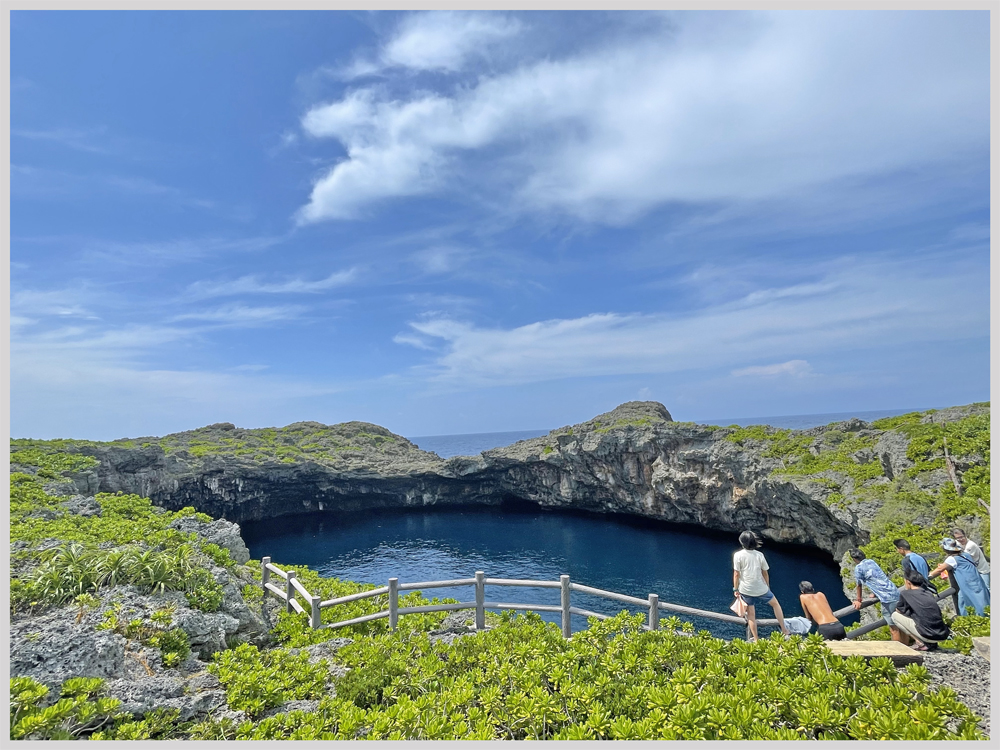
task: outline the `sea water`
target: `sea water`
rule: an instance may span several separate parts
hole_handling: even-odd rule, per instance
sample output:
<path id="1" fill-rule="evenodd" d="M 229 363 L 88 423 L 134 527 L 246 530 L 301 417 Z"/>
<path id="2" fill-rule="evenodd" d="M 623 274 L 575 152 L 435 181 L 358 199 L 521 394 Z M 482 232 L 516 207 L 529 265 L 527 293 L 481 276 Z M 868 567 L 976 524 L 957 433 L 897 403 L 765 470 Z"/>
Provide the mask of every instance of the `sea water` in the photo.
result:
<path id="1" fill-rule="evenodd" d="M 644 599 L 653 592 L 666 602 L 727 614 L 732 603 L 732 555 L 739 547 L 736 534 L 714 532 L 693 526 L 681 526 L 633 516 L 542 509 L 528 504 L 497 507 L 475 506 L 383 509 L 364 512 L 310 514 L 243 523 L 243 533 L 253 557 L 269 556 L 277 563 L 307 565 L 323 575 L 384 586 L 391 576 L 407 582 L 470 578 L 480 569 L 489 577 L 556 581 L 565 573 L 575 582 Z M 836 564 L 828 554 L 809 548 L 766 543 L 762 550 L 770 565 L 771 587 L 788 616 L 803 615 L 798 601 L 800 580 L 808 580 L 825 593 L 834 609 L 848 605 Z M 486 601 L 559 605 L 559 590 L 487 586 Z M 625 607 L 619 602 L 573 592 L 573 605 L 612 616 Z M 697 627 L 727 638 L 744 636 L 744 629 L 737 625 L 684 616 Z M 427 590 L 423 596 L 473 601 L 473 586 Z M 586 627 L 585 617 L 573 616 L 573 631 Z M 545 613 L 543 618 L 558 623 L 560 615 Z M 769 606 L 757 616 L 773 617 Z M 844 623 L 858 621 L 854 613 Z"/>

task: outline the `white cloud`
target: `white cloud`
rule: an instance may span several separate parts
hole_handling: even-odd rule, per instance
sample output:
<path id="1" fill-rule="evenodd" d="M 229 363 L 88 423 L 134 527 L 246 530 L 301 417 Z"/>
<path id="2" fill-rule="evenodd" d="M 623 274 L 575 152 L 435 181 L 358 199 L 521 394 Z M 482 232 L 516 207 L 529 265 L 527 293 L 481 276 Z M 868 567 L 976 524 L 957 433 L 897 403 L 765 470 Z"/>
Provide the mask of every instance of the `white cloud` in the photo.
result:
<path id="1" fill-rule="evenodd" d="M 598 222 L 626 222 L 652 207 L 672 202 L 701 203 L 767 199 L 847 177 L 874 175 L 922 164 L 986 157 L 989 135 L 988 102 L 989 66 L 988 17 L 981 13 L 796 12 L 702 16 L 677 14 L 678 26 L 560 60 L 545 60 L 481 78 L 448 94 L 415 91 L 409 98 L 395 98 L 385 86 L 356 89 L 337 102 L 312 109 L 302 120 L 310 136 L 338 138 L 348 156 L 316 181 L 308 204 L 298 213 L 301 222 L 358 217 L 382 199 L 430 193 L 471 180 L 484 185 L 498 172 L 512 207 L 525 211 L 551 210 Z M 466 165 L 463 157 L 485 150 L 495 169 Z M 430 51 L 412 63 L 444 65 L 453 58 Z"/>
<path id="2" fill-rule="evenodd" d="M 786 362 L 768 365 L 756 366 L 751 366 L 734 370 L 730 374 L 735 377 L 771 377 L 782 376 L 803 377 L 812 374 L 812 368 L 806 360 L 791 360 Z"/>
<path id="3" fill-rule="evenodd" d="M 89 291 L 81 287 L 68 289 L 46 291 L 25 289 L 12 292 L 10 304 L 12 314 L 22 316 L 26 319 L 31 318 L 59 317 L 64 318 L 97 318 L 85 305 L 93 298 Z"/>
<path id="4" fill-rule="evenodd" d="M 357 278 L 358 272 L 356 267 L 332 273 L 325 278 L 314 281 L 309 281 L 299 278 L 294 278 L 279 282 L 266 283 L 254 275 L 247 275 L 231 281 L 213 283 L 204 281 L 195 282 L 188 287 L 188 297 L 198 299 L 245 294 L 298 294 L 317 293 L 350 284 Z"/>
<path id="5" fill-rule="evenodd" d="M 433 349 L 438 356 L 422 371 L 429 380 L 457 387 L 508 385 L 576 377 L 672 372 L 719 367 L 730 368 L 747 361 L 872 348 L 885 341 L 931 347 L 933 341 L 988 336 L 988 283 L 977 264 L 949 255 L 949 275 L 928 275 L 926 270 L 947 259 L 943 256 L 916 267 L 908 260 L 847 258 L 825 265 L 823 282 L 813 285 L 814 293 L 754 295 L 682 314 L 649 314 L 595 313 L 578 318 L 546 320 L 510 328 L 485 329 L 457 319 L 439 317 L 410 322 L 410 331 L 396 337 L 397 342 Z M 774 367 L 791 375 L 806 374 L 808 365 L 797 359 Z M 746 368 L 742 374 L 767 375 L 766 368 Z"/>
<path id="6" fill-rule="evenodd" d="M 516 19 L 494 14 L 445 11 L 413 14 L 406 17 L 395 35 L 384 47 L 381 53 L 381 60 L 384 66 L 397 66 L 419 70 L 437 70 L 454 72 L 461 70 L 470 56 L 484 55 L 490 46 L 518 34 L 523 25 Z"/>
<path id="7" fill-rule="evenodd" d="M 171 319 L 175 322 L 189 320 L 220 324 L 228 326 L 252 326 L 264 324 L 276 321 L 289 320 L 299 317 L 305 308 L 301 306 L 253 307 L 241 305 L 230 305 L 209 310 L 197 311 L 178 315 Z"/>
<path id="8" fill-rule="evenodd" d="M 398 68 L 414 71 L 429 71 L 453 73 L 462 70 L 470 59 L 488 57 L 493 47 L 519 34 L 523 28 L 522 23 L 515 18 L 493 13 L 452 11 L 433 11 L 408 14 L 401 21 L 391 37 L 381 48 L 376 58 L 359 57 L 345 70 L 337 76 L 348 79 L 380 75 L 387 69 Z"/>

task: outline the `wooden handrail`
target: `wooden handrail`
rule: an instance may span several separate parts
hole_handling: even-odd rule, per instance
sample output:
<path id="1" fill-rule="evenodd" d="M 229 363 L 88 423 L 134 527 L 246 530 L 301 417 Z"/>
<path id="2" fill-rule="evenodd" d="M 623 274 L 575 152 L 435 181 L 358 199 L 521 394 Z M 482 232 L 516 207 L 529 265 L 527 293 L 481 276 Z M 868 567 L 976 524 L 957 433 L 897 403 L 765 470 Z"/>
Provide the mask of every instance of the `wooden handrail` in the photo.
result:
<path id="1" fill-rule="evenodd" d="M 262 561 L 262 584 L 265 594 L 269 593 L 284 601 L 289 611 L 307 614 L 306 609 L 295 599 L 294 592 L 301 594 L 310 605 L 310 624 L 315 628 L 339 628 L 386 618 L 390 619 L 390 628 L 395 629 L 398 615 L 444 611 L 476 610 L 476 629 L 485 628 L 483 613 L 486 609 L 499 610 L 521 610 L 558 613 L 563 615 L 562 631 L 567 638 L 570 634 L 569 617 L 575 615 L 608 619 L 612 616 L 569 605 L 572 591 L 614 600 L 649 610 L 650 614 L 646 629 L 654 630 L 659 627 L 659 616 L 662 611 L 744 625 L 748 624 L 745 618 L 660 601 L 655 593 L 644 599 L 571 582 L 568 576 L 562 576 L 560 581 L 544 581 L 525 579 L 488 578 L 480 571 L 472 578 L 419 582 L 400 583 L 394 578 L 385 586 L 323 601 L 311 595 L 294 573 L 281 570 L 266 557 Z M 481 590 L 488 585 L 562 589 L 562 602 L 558 605 L 508 603 L 485 600 Z M 476 601 L 406 607 L 398 607 L 398 592 L 470 585 L 476 586 Z M 389 594 L 389 609 L 336 623 L 320 624 L 320 609 L 379 596 Z M 848 632 L 847 638 L 854 638 L 886 625 L 883 619 Z M 286 587 L 280 588 L 268 581 L 270 572 L 286 580 Z M 758 626 L 778 626 L 775 618 L 757 618 Z M 838 618 L 856 611 L 852 604 L 833 613 Z M 954 594 L 956 589 L 948 588 L 937 595 L 938 601 Z M 862 610 L 879 602 L 875 597 L 862 601 Z"/>

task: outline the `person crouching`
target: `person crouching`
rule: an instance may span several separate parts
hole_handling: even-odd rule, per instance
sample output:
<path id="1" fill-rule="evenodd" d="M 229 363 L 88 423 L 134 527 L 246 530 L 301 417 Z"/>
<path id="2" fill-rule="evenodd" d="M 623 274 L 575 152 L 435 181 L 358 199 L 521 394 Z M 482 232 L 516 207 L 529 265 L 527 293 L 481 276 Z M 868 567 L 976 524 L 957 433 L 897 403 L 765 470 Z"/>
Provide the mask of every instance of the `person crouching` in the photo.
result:
<path id="1" fill-rule="evenodd" d="M 938 644 L 951 637 L 950 628 L 944 621 L 936 596 L 930 593 L 926 588 L 927 580 L 918 572 L 910 569 L 905 576 L 904 589 L 900 591 L 899 602 L 893 615 L 893 619 L 901 633 L 901 641 L 908 645 L 911 638 L 915 641 L 911 648 L 921 651 L 932 651 L 938 649 Z"/>

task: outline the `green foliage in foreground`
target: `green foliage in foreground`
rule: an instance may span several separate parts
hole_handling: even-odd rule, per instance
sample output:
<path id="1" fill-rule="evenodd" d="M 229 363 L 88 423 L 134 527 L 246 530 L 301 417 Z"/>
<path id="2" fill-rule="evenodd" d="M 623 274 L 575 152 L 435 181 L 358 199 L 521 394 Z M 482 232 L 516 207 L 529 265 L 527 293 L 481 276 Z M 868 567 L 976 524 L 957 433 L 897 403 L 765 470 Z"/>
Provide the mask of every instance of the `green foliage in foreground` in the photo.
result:
<path id="1" fill-rule="evenodd" d="M 127 715 L 117 711 L 121 701 L 100 696 L 104 681 L 94 678 L 71 678 L 62 685 L 60 700 L 46 707 L 41 705 L 50 692 L 47 687 L 28 677 L 18 677 L 10 679 L 10 737 L 15 740 L 32 739 L 70 740 L 95 731 L 114 719 L 128 721 Z"/>
<path id="2" fill-rule="evenodd" d="M 899 672 L 887 659 L 840 658 L 829 653 L 818 636 L 785 640 L 777 635 L 757 643 L 719 641 L 706 633 L 643 632 L 642 617 L 622 614 L 567 639 L 537 616 L 505 617 L 497 628 L 447 644 L 432 644 L 425 634 L 384 634 L 360 638 L 336 654 L 351 671 L 335 681 L 336 697 L 329 697 L 325 669 L 280 650 L 266 655 L 247 645 L 219 656 L 213 668 L 225 682 L 230 704 L 260 717 L 266 706 L 306 696 L 321 701 L 315 712 L 298 711 L 240 723 L 210 720 L 173 727 L 173 734 L 136 731 L 127 720 L 98 735 L 104 739 L 151 736 L 203 739 L 748 739 L 986 739 L 976 726 L 978 719 L 949 688 L 931 689 L 928 670 L 914 664 Z M 254 682 L 272 685 L 273 694 L 262 696 Z M 280 662 L 294 678 L 281 677 Z"/>
<path id="3" fill-rule="evenodd" d="M 10 479 L 10 541 L 25 543 L 29 548 L 12 552 L 12 569 L 31 571 L 10 577 L 12 611 L 62 604 L 79 595 L 97 592 L 101 587 L 129 583 L 152 592 L 182 590 L 193 607 L 209 611 L 217 610 L 222 601 L 222 590 L 208 569 L 211 564 L 232 568 L 236 565 L 226 550 L 198 539 L 196 535 L 169 528 L 176 519 L 189 516 L 208 522 L 212 518 L 189 507 L 173 513 L 152 505 L 151 500 L 134 495 L 101 493 L 95 497 L 102 514 L 81 517 L 60 506 L 65 497 L 54 497 L 43 492 L 43 473 L 68 473 L 63 456 L 26 448 L 16 455 L 29 454 L 38 474 L 12 472 Z M 40 552 L 33 548 L 46 540 L 60 540 L 60 546 Z"/>

